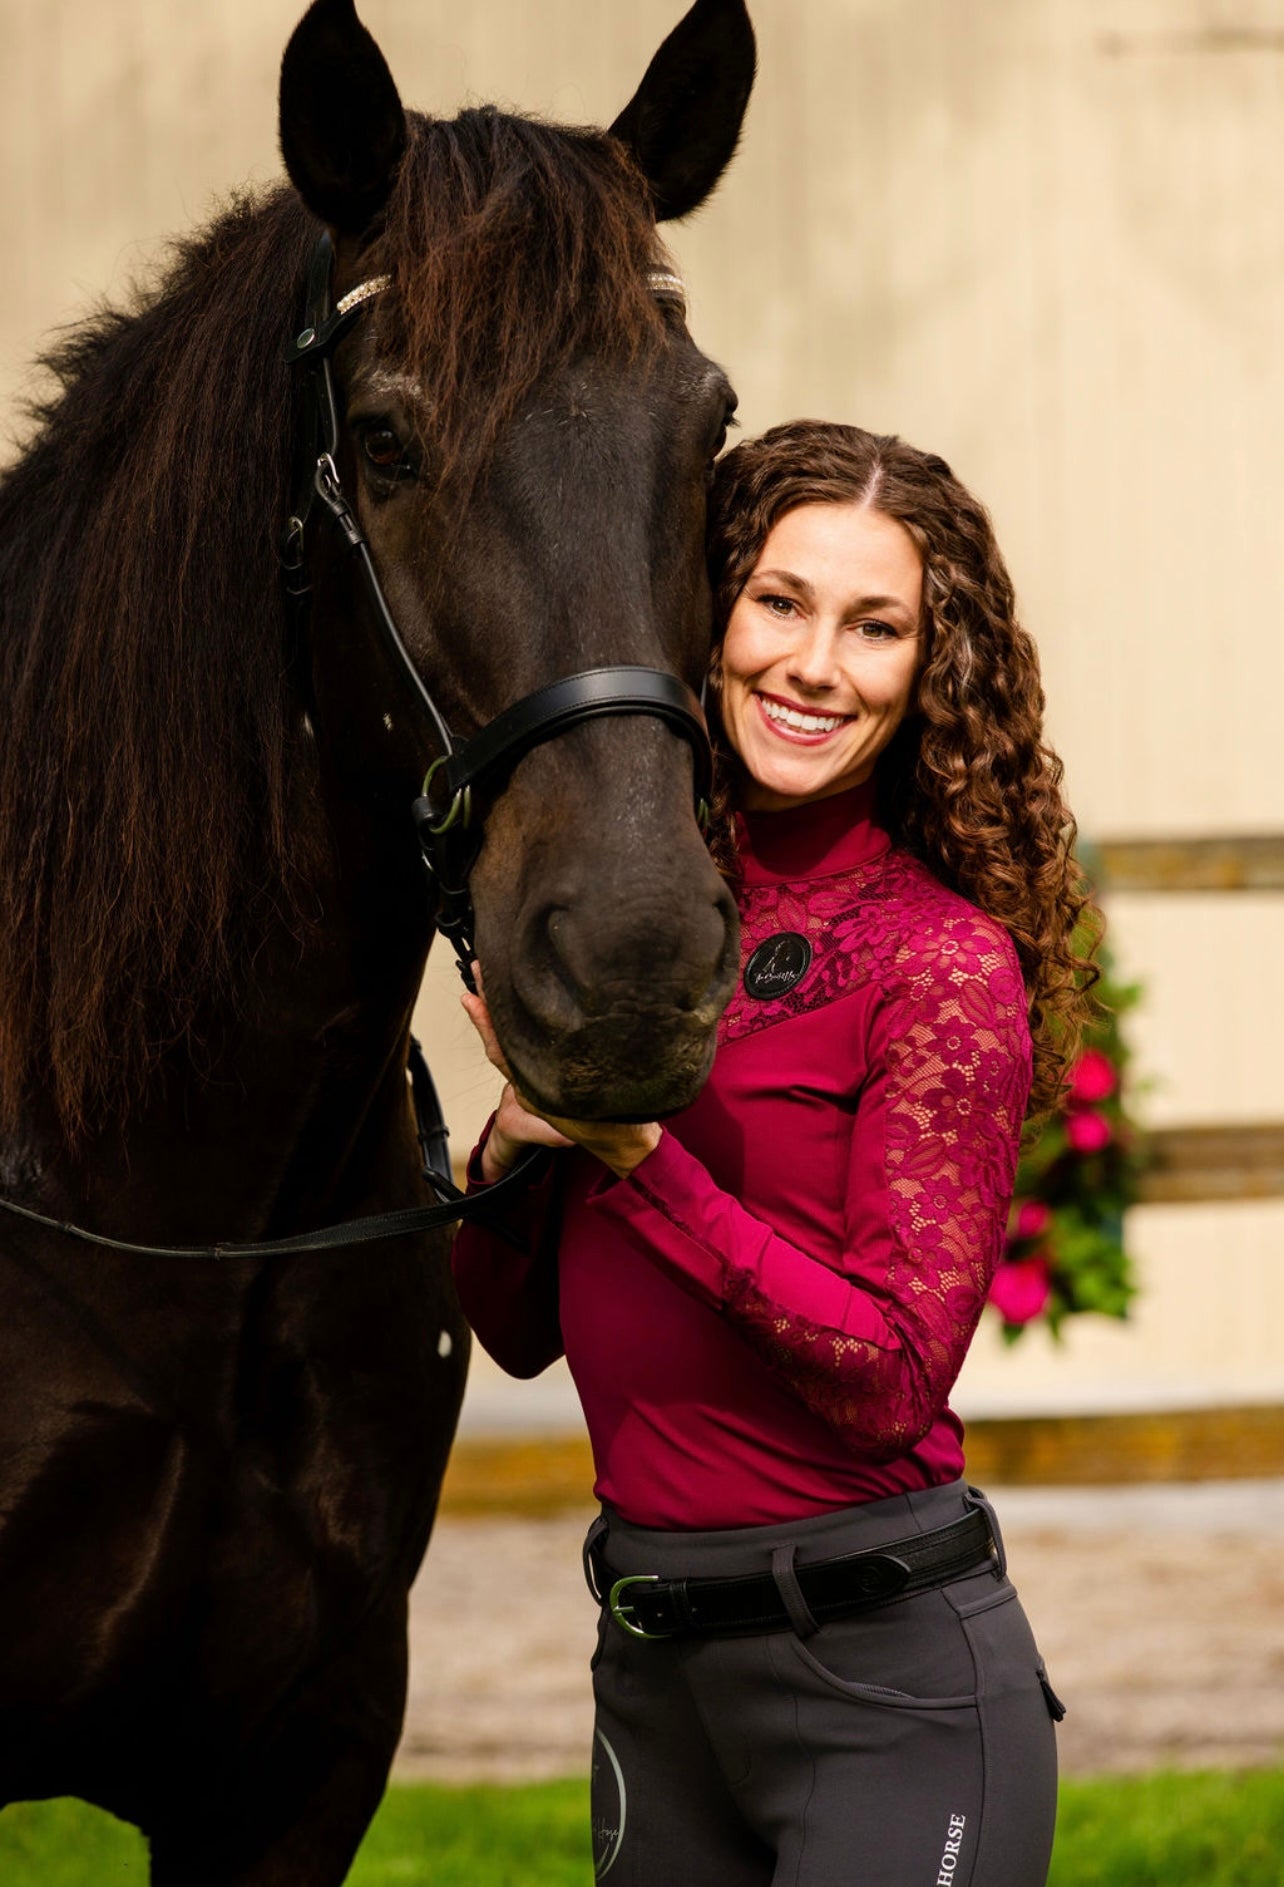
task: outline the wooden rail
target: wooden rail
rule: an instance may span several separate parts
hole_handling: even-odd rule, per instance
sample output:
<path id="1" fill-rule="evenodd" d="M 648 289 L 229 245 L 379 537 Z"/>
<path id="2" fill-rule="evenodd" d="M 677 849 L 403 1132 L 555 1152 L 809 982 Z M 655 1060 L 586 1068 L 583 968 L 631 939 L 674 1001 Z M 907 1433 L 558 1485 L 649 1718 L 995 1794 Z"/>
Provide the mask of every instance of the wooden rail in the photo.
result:
<path id="1" fill-rule="evenodd" d="M 981 1486 L 1142 1484 L 1275 1477 L 1284 1471 L 1284 1405 L 1249 1405 L 1206 1409 L 1084 1415 L 1048 1415 L 971 1421 L 967 1426 L 967 1473 Z M 442 1493 L 442 1511 L 464 1515 L 498 1514 L 532 1517 L 591 1505 L 593 1464 L 586 1436 L 561 1434 L 543 1437 L 461 1439 L 452 1453 Z"/>
<path id="2" fill-rule="evenodd" d="M 1284 1470 L 1284 1405 L 1247 1405 L 1197 1409 L 1079 1415 L 1059 1414 L 972 1422 L 967 1425 L 967 1473 L 983 1485 L 1080 1485 L 1171 1482 L 1278 1477 Z"/>
<path id="3" fill-rule="evenodd" d="M 1197 1125 L 1154 1129 L 1146 1136 L 1148 1166 L 1139 1183 L 1141 1203 L 1195 1203 L 1284 1197 L 1284 1123 L 1244 1125 Z"/>
<path id="4" fill-rule="evenodd" d="M 1090 851 L 1092 868 L 1101 893 L 1284 891 L 1284 835 L 1265 834 L 1181 839 L 1121 839 L 1098 842 Z"/>

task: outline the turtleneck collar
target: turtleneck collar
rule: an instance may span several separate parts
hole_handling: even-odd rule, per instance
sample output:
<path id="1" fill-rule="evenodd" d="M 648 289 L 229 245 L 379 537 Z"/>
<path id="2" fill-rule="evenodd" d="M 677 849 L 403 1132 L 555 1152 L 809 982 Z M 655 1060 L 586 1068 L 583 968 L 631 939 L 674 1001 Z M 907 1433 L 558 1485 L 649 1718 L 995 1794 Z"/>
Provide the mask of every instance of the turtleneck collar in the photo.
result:
<path id="1" fill-rule="evenodd" d="M 739 813 L 736 817 L 740 864 L 745 886 L 795 881 L 838 874 L 873 860 L 890 848 L 888 833 L 874 823 L 874 779 L 831 797 L 809 801 L 782 811 Z"/>

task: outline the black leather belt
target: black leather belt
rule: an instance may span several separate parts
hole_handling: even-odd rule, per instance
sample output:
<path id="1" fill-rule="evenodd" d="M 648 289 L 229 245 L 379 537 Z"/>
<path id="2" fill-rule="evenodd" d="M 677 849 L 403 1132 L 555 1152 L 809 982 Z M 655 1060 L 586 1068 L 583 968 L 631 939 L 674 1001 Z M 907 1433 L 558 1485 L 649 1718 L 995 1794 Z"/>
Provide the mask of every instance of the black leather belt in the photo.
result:
<path id="1" fill-rule="evenodd" d="M 818 1624 L 940 1586 L 998 1559 L 987 1516 L 978 1510 L 944 1528 L 889 1543 L 878 1549 L 838 1556 L 794 1568 L 797 1584 L 807 1608 Z M 788 1629 L 793 1622 L 772 1573 L 668 1581 L 651 1574 L 616 1575 L 603 1557 L 597 1561 L 603 1602 L 624 1631 L 641 1638 L 665 1638 L 683 1634 L 747 1634 Z"/>

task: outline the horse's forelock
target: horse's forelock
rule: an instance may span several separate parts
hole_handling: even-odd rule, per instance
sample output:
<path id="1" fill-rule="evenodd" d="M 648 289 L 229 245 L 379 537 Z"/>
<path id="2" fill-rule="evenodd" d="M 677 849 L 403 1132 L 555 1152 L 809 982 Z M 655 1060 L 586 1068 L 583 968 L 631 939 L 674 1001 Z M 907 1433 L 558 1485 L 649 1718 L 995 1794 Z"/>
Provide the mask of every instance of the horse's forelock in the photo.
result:
<path id="1" fill-rule="evenodd" d="M 390 273 L 393 288 L 377 303 L 376 332 L 381 343 L 428 393 L 434 462 L 443 474 L 475 467 L 536 384 L 558 365 L 583 353 L 628 360 L 657 344 L 664 324 L 645 274 L 659 253 L 647 186 L 621 144 L 599 132 L 570 130 L 485 107 L 444 122 L 410 114 L 411 139 L 370 265 Z"/>

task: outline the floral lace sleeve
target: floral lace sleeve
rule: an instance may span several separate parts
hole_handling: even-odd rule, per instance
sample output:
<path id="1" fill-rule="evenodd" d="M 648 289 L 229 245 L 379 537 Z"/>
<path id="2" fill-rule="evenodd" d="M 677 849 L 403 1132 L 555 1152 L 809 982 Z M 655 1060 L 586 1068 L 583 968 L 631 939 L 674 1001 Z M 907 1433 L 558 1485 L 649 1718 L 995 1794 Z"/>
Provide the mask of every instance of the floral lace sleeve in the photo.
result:
<path id="1" fill-rule="evenodd" d="M 1003 1238 L 1031 1070 L 1025 997 L 1011 942 L 997 925 L 956 899 L 906 944 L 888 932 L 876 966 L 882 997 L 874 1008 L 851 1143 L 841 1268 L 799 1250 L 713 1182 L 707 1170 L 670 1135 L 629 1179 L 604 1191 L 601 1203 L 664 1266 L 729 1319 L 812 1409 L 870 1459 L 890 1459 L 914 1447 L 944 1407 L 980 1315 Z"/>

